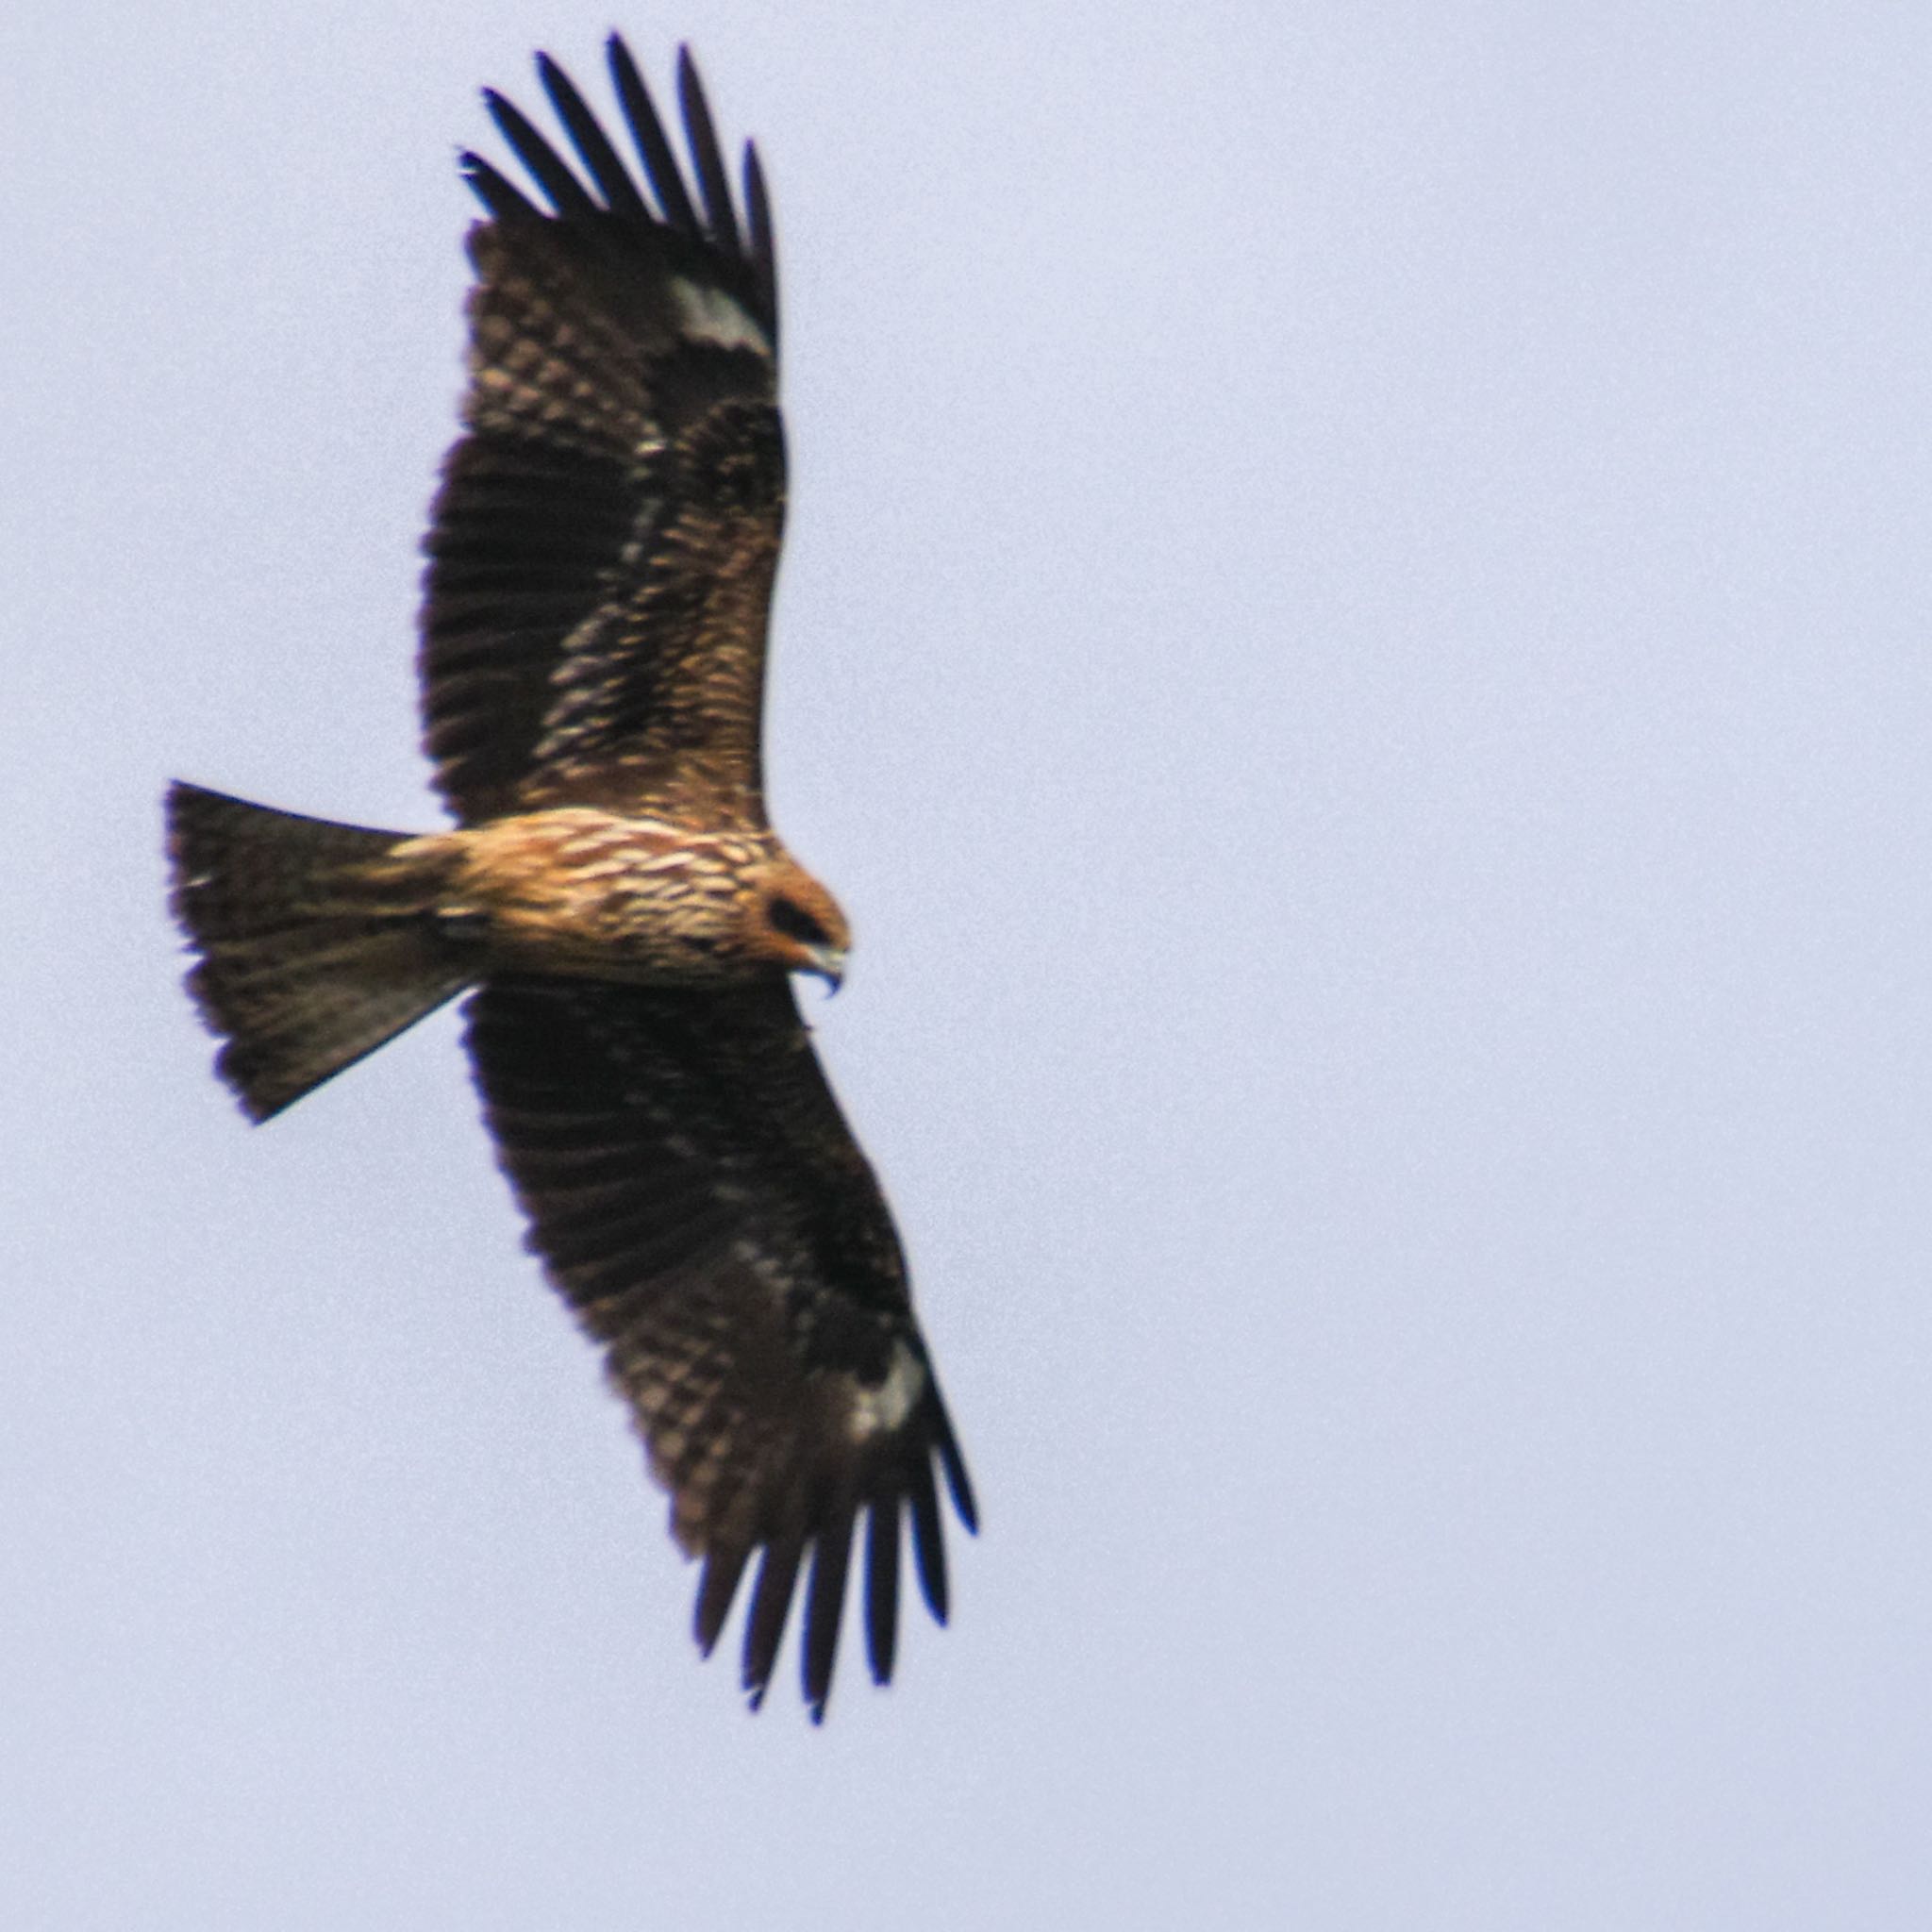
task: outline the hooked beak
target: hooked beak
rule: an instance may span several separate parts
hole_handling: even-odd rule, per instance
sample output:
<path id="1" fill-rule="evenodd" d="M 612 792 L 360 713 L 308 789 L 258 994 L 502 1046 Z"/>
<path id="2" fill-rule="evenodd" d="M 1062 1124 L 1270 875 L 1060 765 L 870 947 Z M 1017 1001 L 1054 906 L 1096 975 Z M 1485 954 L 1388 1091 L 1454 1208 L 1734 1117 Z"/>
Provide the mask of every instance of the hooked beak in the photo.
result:
<path id="1" fill-rule="evenodd" d="M 842 984 L 847 956 L 842 949 L 829 944 L 806 947 L 806 952 L 811 963 L 805 970 L 824 979 L 831 994 L 836 994 Z"/>

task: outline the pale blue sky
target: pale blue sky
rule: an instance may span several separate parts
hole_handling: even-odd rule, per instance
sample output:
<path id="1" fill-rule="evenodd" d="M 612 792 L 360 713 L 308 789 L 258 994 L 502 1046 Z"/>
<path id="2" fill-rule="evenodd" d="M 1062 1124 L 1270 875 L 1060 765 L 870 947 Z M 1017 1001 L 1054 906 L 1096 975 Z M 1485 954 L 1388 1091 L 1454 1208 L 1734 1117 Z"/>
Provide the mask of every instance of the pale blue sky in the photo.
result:
<path id="1" fill-rule="evenodd" d="M 1878 4 L 727 6 L 625 12 L 539 0 L 252 8 L 81 2 L 0 21 L 6 780 L 0 1505 L 0 1891 L 34 1928 L 887 1928 L 1273 1926 L 1416 1932 L 1905 1926 L 1932 1892 L 1932 13 Z M 259 1132 L 211 1081 L 160 906 L 158 793 L 175 774 L 318 814 L 430 825 L 409 684 L 417 536 L 458 385 L 462 144 L 490 141 L 480 84 L 532 101 L 536 45 L 591 82 L 614 23 L 658 77 L 689 37 L 727 137 L 758 136 L 778 208 L 794 489 L 771 725 L 779 820 L 855 916 L 859 949 L 820 1041 L 897 1207 L 987 1526 L 956 1553 L 955 1627 L 909 1626 L 890 1694 L 848 1664 L 823 1733 L 786 1692 L 755 1721 L 687 1640 L 691 1588 L 620 1412 L 521 1245 L 445 1016 Z"/>

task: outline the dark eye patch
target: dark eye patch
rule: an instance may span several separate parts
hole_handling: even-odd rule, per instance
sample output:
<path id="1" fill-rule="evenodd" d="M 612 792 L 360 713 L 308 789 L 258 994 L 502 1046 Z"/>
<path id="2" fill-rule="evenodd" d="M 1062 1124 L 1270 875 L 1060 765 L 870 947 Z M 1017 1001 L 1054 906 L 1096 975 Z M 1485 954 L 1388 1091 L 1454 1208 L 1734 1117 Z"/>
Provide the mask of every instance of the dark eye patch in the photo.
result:
<path id="1" fill-rule="evenodd" d="M 768 908 L 768 916 L 773 928 L 803 944 L 816 946 L 827 944 L 829 936 L 818 921 L 809 913 L 788 898 L 777 896 L 771 901 Z"/>

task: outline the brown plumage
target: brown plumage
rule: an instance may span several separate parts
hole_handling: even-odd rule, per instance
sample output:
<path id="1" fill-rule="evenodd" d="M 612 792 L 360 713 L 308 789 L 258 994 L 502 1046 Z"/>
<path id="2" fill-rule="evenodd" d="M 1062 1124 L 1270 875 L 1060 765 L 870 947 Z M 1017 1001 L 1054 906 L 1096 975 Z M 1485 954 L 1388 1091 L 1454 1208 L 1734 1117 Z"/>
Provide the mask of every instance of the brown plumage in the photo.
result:
<path id="1" fill-rule="evenodd" d="M 948 1595 L 935 1462 L 964 1523 L 975 1522 L 969 1483 L 911 1307 L 901 1248 L 877 1184 L 825 1082 L 788 983 L 795 971 L 839 980 L 850 934 L 833 897 L 791 858 L 765 818 L 759 752 L 766 625 L 785 507 L 774 258 L 763 177 L 747 146 L 741 224 L 694 67 L 681 55 L 677 85 L 696 191 L 691 192 L 627 49 L 609 41 L 610 75 L 641 166 L 641 187 L 562 70 L 540 56 L 540 78 L 575 155 L 575 167 L 501 96 L 484 98 L 546 207 L 473 154 L 461 165 L 490 216 L 471 232 L 470 386 L 431 518 L 420 660 L 425 744 L 458 828 L 416 837 L 325 824 L 176 784 L 167 799 L 175 910 L 197 956 L 188 985 L 222 1047 L 217 1066 L 253 1119 L 265 1119 L 469 987 L 467 1043 L 490 1128 L 552 1281 L 605 1357 L 672 1501 L 673 1535 L 702 1566 L 695 1626 L 708 1653 L 755 1555 L 742 1682 L 760 1701 L 804 1572 L 803 1688 L 815 1718 L 828 1696 L 854 1534 L 866 1522 L 865 1626 L 874 1677 L 893 1672 L 902 1516 L 927 1604 L 943 1622 Z"/>

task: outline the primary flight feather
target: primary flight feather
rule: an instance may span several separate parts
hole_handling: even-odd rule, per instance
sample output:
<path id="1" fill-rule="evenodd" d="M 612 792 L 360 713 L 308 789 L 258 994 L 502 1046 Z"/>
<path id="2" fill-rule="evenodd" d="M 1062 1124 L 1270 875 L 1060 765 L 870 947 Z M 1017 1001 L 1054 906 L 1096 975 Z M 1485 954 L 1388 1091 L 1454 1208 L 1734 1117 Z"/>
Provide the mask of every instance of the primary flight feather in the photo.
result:
<path id="1" fill-rule="evenodd" d="M 802 1684 L 814 1718 L 828 1698 L 854 1541 L 864 1523 L 864 1623 L 872 1674 L 893 1673 L 903 1518 L 925 1600 L 943 1622 L 948 1591 L 936 1467 L 963 1522 L 975 1523 L 971 1488 L 911 1307 L 901 1247 L 876 1181 L 825 1081 L 790 987 L 801 971 L 839 983 L 850 933 L 832 895 L 792 858 L 767 821 L 759 754 L 766 631 L 785 506 L 775 265 L 769 206 L 755 149 L 744 149 L 741 219 L 695 68 L 684 53 L 676 77 L 690 182 L 628 49 L 613 36 L 608 58 L 635 170 L 562 70 L 542 55 L 537 69 L 571 156 L 497 93 L 484 100 L 536 194 L 474 153 L 461 165 L 489 217 L 470 231 L 469 386 L 432 514 L 419 663 L 425 746 L 458 828 L 411 837 L 307 819 L 177 783 L 166 801 L 175 912 L 197 957 L 188 985 L 223 1046 L 216 1064 L 252 1118 L 262 1121 L 466 989 L 466 1041 L 490 1127 L 551 1280 L 604 1356 L 672 1502 L 673 1535 L 701 1565 L 695 1634 L 709 1652 L 754 1558 L 741 1674 L 754 1706 L 763 1696 L 803 1575 Z"/>

